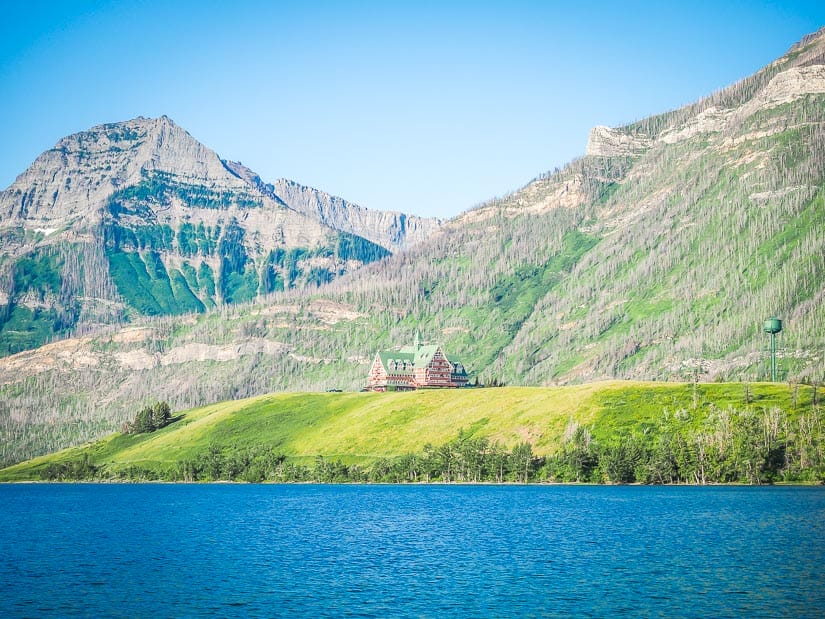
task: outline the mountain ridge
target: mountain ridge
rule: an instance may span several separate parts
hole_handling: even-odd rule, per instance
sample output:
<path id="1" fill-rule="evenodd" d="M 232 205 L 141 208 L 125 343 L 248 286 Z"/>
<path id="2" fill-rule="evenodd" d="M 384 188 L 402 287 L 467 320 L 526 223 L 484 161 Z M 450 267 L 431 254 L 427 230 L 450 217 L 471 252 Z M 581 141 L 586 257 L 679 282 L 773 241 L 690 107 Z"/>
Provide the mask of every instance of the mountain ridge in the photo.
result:
<path id="1" fill-rule="evenodd" d="M 156 170 L 185 179 L 192 179 L 214 185 L 221 183 L 238 190 L 254 189 L 272 199 L 276 205 L 289 207 L 295 213 L 325 215 L 314 217 L 317 221 L 348 218 L 330 216 L 332 210 L 326 203 L 310 209 L 305 202 L 325 202 L 359 214 L 359 219 L 369 219 L 373 213 L 380 219 L 385 212 L 366 209 L 338 197 L 281 177 L 273 183 L 266 183 L 254 172 L 239 162 L 221 159 L 216 153 L 199 142 L 166 115 L 156 118 L 139 117 L 126 121 L 102 124 L 60 139 L 54 147 L 44 152 L 0 194 L 0 215 L 5 221 L 30 219 L 34 222 L 58 222 L 82 214 L 71 208 L 79 204 L 91 211 L 120 187 L 139 183 L 145 174 Z M 414 244 L 438 228 L 441 220 L 388 211 L 395 218 L 401 216 L 419 223 L 409 227 L 414 232 L 420 227 L 424 233 L 407 240 L 404 229 L 393 238 L 384 240 L 387 250 Z M 109 157 L 106 168 L 93 168 L 100 174 L 93 179 L 86 177 L 80 190 L 72 180 L 71 174 L 77 175 L 78 162 L 102 155 Z M 299 207 L 292 206 L 277 192 L 281 187 Z M 358 234 L 358 226 L 349 221 L 349 233 Z M 313 198 L 303 198 L 302 192 L 310 192 Z M 43 176 L 51 176 L 48 182 L 43 182 Z M 130 151 L 137 153 L 129 158 Z"/>
<path id="2" fill-rule="evenodd" d="M 821 34 L 748 78 L 690 105 L 608 131 L 650 141 L 646 149 L 587 155 L 449 221 L 427 241 L 347 273 L 317 289 L 287 290 L 199 316 L 146 318 L 126 331 L 115 330 L 62 344 L 64 351 L 30 351 L 0 361 L 0 392 L 18 417 L 0 415 L 0 426 L 18 454 L 62 446 L 89 437 L 129 419 L 136 402 L 165 398 L 177 408 L 283 390 L 359 389 L 363 385 L 373 352 L 409 343 L 417 329 L 427 341 L 441 343 L 482 379 L 529 385 L 569 384 L 608 378 L 666 381 L 725 380 L 755 381 L 765 377 L 763 320 L 776 315 L 785 321 L 780 357 L 783 380 L 822 382 L 825 295 L 825 97 L 819 82 L 825 41 Z M 60 433 L 64 419 L 73 419 L 73 438 Z M 50 394 L 61 394 L 68 402 L 54 405 Z"/>

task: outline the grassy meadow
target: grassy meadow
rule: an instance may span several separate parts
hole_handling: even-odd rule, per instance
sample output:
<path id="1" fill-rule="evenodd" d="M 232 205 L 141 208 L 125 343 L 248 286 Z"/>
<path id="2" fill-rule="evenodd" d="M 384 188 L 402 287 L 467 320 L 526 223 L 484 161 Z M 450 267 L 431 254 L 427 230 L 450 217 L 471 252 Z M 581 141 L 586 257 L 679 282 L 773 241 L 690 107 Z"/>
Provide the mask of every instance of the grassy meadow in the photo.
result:
<path id="1" fill-rule="evenodd" d="M 218 403 L 174 414 L 171 424 L 154 432 L 141 434 L 115 434 L 93 443 L 64 450 L 0 470 L 0 481 L 38 480 L 47 467 L 86 460 L 107 478 L 129 477 L 129 470 L 166 472 L 211 450 L 226 454 L 253 448 L 264 448 L 295 462 L 311 463 L 318 457 L 366 466 L 380 460 L 424 451 L 426 445 L 441 446 L 459 437 L 482 438 L 509 449 L 528 442 L 537 457 L 556 453 L 569 438 L 570 427 L 586 427 L 594 441 L 609 441 L 618 436 L 644 432 L 668 414 L 680 414 L 684 424 L 698 428 L 711 416 L 727 409 L 762 411 L 781 408 L 790 418 L 818 408 L 813 405 L 814 392 L 812 386 L 762 383 L 679 384 L 647 382 L 612 381 L 561 387 L 512 387 L 454 390 L 425 390 L 401 393 L 281 393 Z"/>

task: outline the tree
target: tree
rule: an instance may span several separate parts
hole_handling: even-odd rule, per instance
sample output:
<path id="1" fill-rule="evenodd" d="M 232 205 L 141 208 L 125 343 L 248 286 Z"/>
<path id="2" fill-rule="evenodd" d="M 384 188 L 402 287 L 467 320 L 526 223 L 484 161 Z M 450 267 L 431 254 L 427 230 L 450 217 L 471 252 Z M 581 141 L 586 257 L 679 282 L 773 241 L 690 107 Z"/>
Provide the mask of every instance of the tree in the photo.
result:
<path id="1" fill-rule="evenodd" d="M 640 459 L 637 447 L 630 437 L 624 436 L 609 442 L 602 447 L 599 458 L 599 465 L 612 483 L 629 483 L 635 481 L 635 469 Z"/>
<path id="2" fill-rule="evenodd" d="M 496 442 L 494 442 L 490 447 L 489 454 L 490 462 L 490 466 L 494 474 L 496 482 L 501 483 L 504 481 L 504 476 L 508 466 L 509 466 L 509 454 L 507 450 Z"/>
<path id="3" fill-rule="evenodd" d="M 138 412 L 132 425 L 132 433 L 138 434 L 150 432 L 154 430 L 152 415 L 152 407 L 145 407 Z"/>
<path id="4" fill-rule="evenodd" d="M 526 483 L 529 481 L 530 474 L 533 467 L 533 454 L 531 445 L 526 442 L 522 442 L 513 448 L 511 455 L 512 468 L 517 482 Z"/>
<path id="5" fill-rule="evenodd" d="M 164 402 L 156 402 L 152 407 L 152 422 L 154 426 L 154 429 L 158 429 L 168 425 L 171 419 L 171 408 L 167 402 L 163 401 Z"/>
<path id="6" fill-rule="evenodd" d="M 146 406 L 137 413 L 132 423 L 124 426 L 126 433 L 136 434 L 152 432 L 169 424 L 171 420 L 171 409 L 168 403 L 159 401 L 150 406 Z"/>
<path id="7" fill-rule="evenodd" d="M 563 446 L 562 457 L 571 477 L 577 482 L 590 480 L 593 472 L 598 464 L 598 456 L 594 448 L 590 432 L 587 427 L 571 424 L 572 435 L 567 443 Z"/>

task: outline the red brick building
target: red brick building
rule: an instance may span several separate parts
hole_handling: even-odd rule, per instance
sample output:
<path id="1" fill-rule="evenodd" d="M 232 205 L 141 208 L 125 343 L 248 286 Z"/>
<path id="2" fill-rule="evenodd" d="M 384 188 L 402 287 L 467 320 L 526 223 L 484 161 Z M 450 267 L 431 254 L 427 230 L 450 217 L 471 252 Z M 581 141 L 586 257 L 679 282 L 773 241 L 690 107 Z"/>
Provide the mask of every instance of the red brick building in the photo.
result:
<path id="1" fill-rule="evenodd" d="M 395 351 L 379 351 L 376 355 L 368 377 L 367 390 L 380 391 L 412 390 L 422 388 L 454 388 L 466 386 L 468 381 L 466 369 L 462 363 L 455 358 L 449 359 L 439 345 L 420 345 L 418 335 L 414 345 Z"/>

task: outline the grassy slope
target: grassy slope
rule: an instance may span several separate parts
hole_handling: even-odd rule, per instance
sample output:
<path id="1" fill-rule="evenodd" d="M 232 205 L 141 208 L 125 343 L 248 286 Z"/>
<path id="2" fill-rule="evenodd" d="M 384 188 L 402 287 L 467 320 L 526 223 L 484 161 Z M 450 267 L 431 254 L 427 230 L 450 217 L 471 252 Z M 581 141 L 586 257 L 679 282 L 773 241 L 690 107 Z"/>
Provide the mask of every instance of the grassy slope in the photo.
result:
<path id="1" fill-rule="evenodd" d="M 347 393 L 275 394 L 215 404 L 185 412 L 177 422 L 154 433 L 135 436 L 116 434 L 95 443 L 44 456 L 0 471 L 0 481 L 16 481 L 39 478 L 37 472 L 50 463 L 75 461 L 88 452 L 93 463 L 115 472 L 135 465 L 144 468 L 166 468 L 215 446 L 222 449 L 266 445 L 288 456 L 305 460 L 319 455 L 351 462 L 369 462 L 379 457 L 421 451 L 427 442 L 437 446 L 455 438 L 460 431 L 489 438 L 510 446 L 529 440 L 538 454 L 554 452 L 570 419 L 591 426 L 595 439 L 639 427 L 658 418 L 664 410 L 693 409 L 692 385 L 612 381 L 574 386 L 547 388 L 514 387 L 491 389 L 374 394 L 370 393 Z M 738 383 L 698 385 L 697 423 L 713 408 L 744 407 L 744 387 Z M 751 384 L 751 405 L 758 408 L 776 406 L 793 412 L 792 393 L 786 384 Z M 796 408 L 803 411 L 811 406 L 811 387 L 800 386 Z"/>

